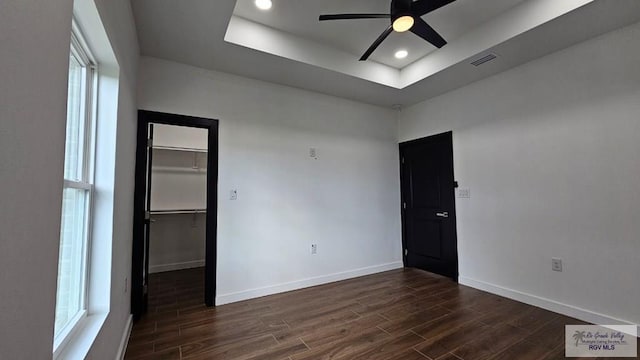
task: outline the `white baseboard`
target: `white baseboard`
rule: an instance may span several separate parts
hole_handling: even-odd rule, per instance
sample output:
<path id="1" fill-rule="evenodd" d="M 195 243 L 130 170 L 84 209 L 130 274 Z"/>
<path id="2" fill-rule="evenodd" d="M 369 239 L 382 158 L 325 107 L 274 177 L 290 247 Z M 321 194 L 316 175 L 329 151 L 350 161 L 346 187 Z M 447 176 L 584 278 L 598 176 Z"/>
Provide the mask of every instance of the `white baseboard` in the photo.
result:
<path id="1" fill-rule="evenodd" d="M 221 305 L 279 293 L 315 286 L 362 276 L 402 268 L 403 262 L 393 262 L 385 264 L 356 269 L 338 273 L 309 278 L 281 284 L 220 295 L 216 297 L 216 305 Z"/>
<path id="2" fill-rule="evenodd" d="M 132 329 L 133 322 L 132 321 L 133 318 L 131 314 L 128 318 L 123 336 L 121 340 L 115 360 L 122 360 L 124 359 L 128 343 Z"/>
<path id="3" fill-rule="evenodd" d="M 627 321 L 574 306 L 562 303 L 549 299 L 526 293 L 496 285 L 466 277 L 459 276 L 459 283 L 471 287 L 521 302 L 571 317 L 590 323 L 604 325 L 637 325 Z"/>
<path id="4" fill-rule="evenodd" d="M 149 274 L 171 271 L 187 269 L 201 267 L 205 267 L 205 260 L 197 260 L 193 261 L 174 263 L 169 264 L 151 265 L 149 267 Z"/>

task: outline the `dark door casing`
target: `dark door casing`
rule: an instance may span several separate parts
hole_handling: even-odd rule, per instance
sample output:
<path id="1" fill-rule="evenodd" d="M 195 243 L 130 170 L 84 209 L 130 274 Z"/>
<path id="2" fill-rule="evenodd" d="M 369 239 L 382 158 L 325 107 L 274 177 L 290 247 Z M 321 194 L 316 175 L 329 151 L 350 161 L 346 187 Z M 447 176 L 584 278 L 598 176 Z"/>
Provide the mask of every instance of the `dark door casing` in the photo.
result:
<path id="1" fill-rule="evenodd" d="M 449 277 L 457 281 L 458 273 L 458 264 L 455 213 L 455 184 L 453 166 L 453 156 L 452 133 L 449 132 L 400 144 L 402 213 L 404 261 L 405 266 L 418 268 Z"/>
<path id="2" fill-rule="evenodd" d="M 138 117 L 134 203 L 134 221 L 132 255 L 131 296 L 131 311 L 135 321 L 146 312 L 148 299 L 147 288 L 149 237 L 149 219 L 150 201 L 149 197 L 151 184 L 150 168 L 152 160 L 152 148 L 147 140 L 153 137 L 153 124 L 162 124 L 194 127 L 208 129 L 207 181 L 205 259 L 205 295 L 203 302 L 208 306 L 213 306 L 215 302 L 217 246 L 217 190 L 218 168 L 218 120 L 149 111 L 139 110 Z"/>

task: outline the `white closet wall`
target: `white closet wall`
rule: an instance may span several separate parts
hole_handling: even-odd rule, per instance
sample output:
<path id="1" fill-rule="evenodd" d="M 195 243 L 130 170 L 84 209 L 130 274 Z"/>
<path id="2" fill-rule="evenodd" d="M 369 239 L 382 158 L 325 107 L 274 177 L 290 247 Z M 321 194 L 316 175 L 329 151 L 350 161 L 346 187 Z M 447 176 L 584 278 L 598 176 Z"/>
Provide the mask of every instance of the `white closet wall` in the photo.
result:
<path id="1" fill-rule="evenodd" d="M 154 273 L 205 266 L 205 250 L 206 220 L 206 214 L 200 214 L 187 214 L 153 215 L 152 218 L 155 222 L 152 223 L 150 232 L 149 265 L 149 272 Z"/>
<path id="2" fill-rule="evenodd" d="M 154 139 L 154 147 L 159 148 L 167 148 L 183 150 L 186 149 L 193 149 L 197 151 L 206 151 L 208 148 L 208 131 L 204 129 L 189 127 L 178 126 L 159 124 L 155 124 L 153 133 Z"/>
<path id="3" fill-rule="evenodd" d="M 207 137 L 209 132 L 204 129 L 155 124 L 154 129 L 151 198 L 151 214 L 152 220 L 150 232 L 149 267 L 150 273 L 176 270 L 204 266 L 205 250 L 206 220 Z"/>
<path id="4" fill-rule="evenodd" d="M 152 163 L 151 210 L 156 211 L 189 210 L 201 210 L 206 208 L 206 174 L 207 154 L 203 152 L 182 151 L 158 149 L 154 149 Z"/>

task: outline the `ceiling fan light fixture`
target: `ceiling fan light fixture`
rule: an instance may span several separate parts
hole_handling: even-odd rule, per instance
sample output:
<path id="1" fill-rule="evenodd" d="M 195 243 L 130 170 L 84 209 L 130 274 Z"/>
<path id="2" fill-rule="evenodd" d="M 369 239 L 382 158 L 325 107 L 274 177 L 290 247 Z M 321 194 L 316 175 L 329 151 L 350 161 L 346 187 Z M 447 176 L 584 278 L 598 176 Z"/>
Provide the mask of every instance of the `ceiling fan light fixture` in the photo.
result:
<path id="1" fill-rule="evenodd" d="M 258 9 L 263 10 L 267 10 L 271 9 L 272 5 L 272 1 L 270 0 L 255 0 L 255 4 Z"/>
<path id="2" fill-rule="evenodd" d="M 393 21 L 393 27 L 394 31 L 401 33 L 401 32 L 405 32 L 411 29 L 414 25 L 415 21 L 413 17 L 409 15 L 405 15 L 397 18 Z"/>

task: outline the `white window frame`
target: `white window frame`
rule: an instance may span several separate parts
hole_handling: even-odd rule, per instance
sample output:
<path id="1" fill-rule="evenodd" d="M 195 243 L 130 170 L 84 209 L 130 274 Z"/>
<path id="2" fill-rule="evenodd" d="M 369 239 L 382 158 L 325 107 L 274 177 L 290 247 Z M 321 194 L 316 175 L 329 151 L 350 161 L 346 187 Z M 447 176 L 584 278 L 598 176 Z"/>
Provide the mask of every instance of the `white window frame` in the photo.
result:
<path id="1" fill-rule="evenodd" d="M 89 277 L 90 263 L 94 189 L 96 131 L 98 84 L 97 64 L 78 25 L 74 18 L 72 27 L 70 53 L 85 67 L 80 95 L 84 97 L 80 110 L 84 118 L 82 124 L 83 144 L 81 164 L 82 164 L 81 179 L 64 179 L 63 190 L 68 188 L 86 191 L 88 200 L 85 216 L 82 268 L 82 277 L 83 291 L 81 295 L 81 310 L 69 321 L 67 325 L 54 335 L 54 358 L 56 358 L 65 347 L 83 327 L 84 322 L 89 314 Z"/>

